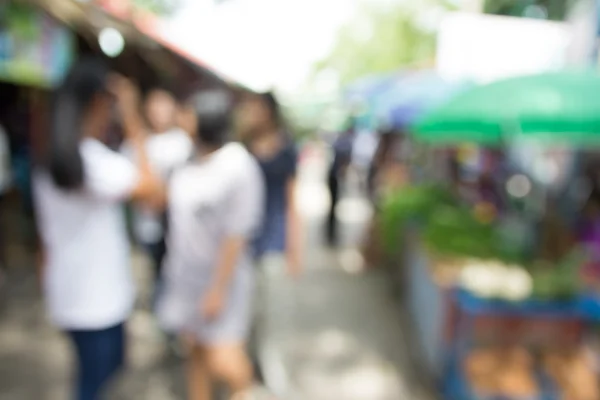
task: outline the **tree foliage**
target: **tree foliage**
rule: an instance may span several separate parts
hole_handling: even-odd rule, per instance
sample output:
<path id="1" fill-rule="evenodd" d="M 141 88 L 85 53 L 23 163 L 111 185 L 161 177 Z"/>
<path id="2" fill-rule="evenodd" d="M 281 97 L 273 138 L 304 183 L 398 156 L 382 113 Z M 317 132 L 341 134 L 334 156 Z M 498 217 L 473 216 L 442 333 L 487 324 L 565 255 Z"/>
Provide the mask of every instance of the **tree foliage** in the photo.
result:
<path id="1" fill-rule="evenodd" d="M 420 12 L 413 6 L 407 6 L 400 3 L 392 7 L 380 7 L 367 6 L 359 13 L 357 17 L 340 30 L 332 52 L 315 66 L 315 74 L 327 70 L 333 70 L 339 75 L 340 83 L 345 84 L 369 74 L 382 73 L 394 71 L 404 67 L 421 63 L 429 63 L 433 58 L 435 50 L 435 33 L 423 27 L 415 16 Z"/>
<path id="2" fill-rule="evenodd" d="M 133 4 L 141 9 L 148 11 L 158 16 L 167 16 L 173 14 L 180 5 L 180 0 L 133 0 Z"/>
<path id="3" fill-rule="evenodd" d="M 493 14 L 511 16 L 526 16 L 526 10 L 531 6 L 539 6 L 546 11 L 547 20 L 564 20 L 573 1 L 571 0 L 487 0 L 485 3 L 484 10 L 486 13 Z"/>

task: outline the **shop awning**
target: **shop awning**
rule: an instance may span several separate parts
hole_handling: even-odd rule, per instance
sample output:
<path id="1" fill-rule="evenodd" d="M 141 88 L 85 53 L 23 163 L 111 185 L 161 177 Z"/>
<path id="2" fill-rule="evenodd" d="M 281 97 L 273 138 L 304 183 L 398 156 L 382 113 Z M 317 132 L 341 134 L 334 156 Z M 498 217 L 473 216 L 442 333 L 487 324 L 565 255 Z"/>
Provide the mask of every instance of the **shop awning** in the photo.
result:
<path id="1" fill-rule="evenodd" d="M 183 96 L 201 88 L 227 87 L 231 90 L 249 91 L 220 74 L 197 57 L 165 39 L 158 28 L 160 21 L 152 14 L 131 8 L 126 0 L 107 1 L 103 0 L 83 3 L 72 0 L 35 0 L 36 4 L 42 7 L 53 16 L 82 34 L 87 36 L 90 42 L 96 43 L 98 34 L 102 28 L 112 27 L 119 31 L 123 36 L 129 48 L 136 47 L 137 56 L 156 69 L 163 72 L 168 71 L 168 75 L 179 81 L 179 91 Z M 122 66 L 127 67 L 127 63 L 123 61 Z"/>

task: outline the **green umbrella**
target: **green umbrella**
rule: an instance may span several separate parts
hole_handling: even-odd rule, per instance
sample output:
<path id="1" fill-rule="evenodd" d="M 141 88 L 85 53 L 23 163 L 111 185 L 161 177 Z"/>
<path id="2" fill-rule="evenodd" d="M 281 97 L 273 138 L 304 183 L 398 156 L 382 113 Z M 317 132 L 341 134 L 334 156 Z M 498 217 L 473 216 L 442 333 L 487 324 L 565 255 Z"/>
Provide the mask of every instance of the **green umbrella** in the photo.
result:
<path id="1" fill-rule="evenodd" d="M 454 97 L 451 101 L 424 116 L 413 128 L 415 136 L 424 140 L 439 143 L 473 142 L 490 145 L 501 143 L 506 136 L 521 135 L 573 144 L 600 143 L 600 74 L 589 72 L 560 72 L 513 78 L 478 87 Z"/>

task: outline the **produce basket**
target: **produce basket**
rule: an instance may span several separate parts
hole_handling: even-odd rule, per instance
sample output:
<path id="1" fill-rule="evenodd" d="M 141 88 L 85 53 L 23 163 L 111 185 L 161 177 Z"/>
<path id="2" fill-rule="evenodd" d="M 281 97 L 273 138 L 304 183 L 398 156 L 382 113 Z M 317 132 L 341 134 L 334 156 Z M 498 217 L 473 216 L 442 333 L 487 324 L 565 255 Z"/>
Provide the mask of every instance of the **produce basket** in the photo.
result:
<path id="1" fill-rule="evenodd" d="M 527 387 L 527 381 L 535 386 L 534 394 L 527 396 L 510 395 L 506 394 L 504 396 L 482 395 L 482 381 L 477 382 L 477 376 L 468 370 L 468 362 L 472 363 L 474 359 L 466 361 L 467 352 L 454 352 L 458 356 L 452 358 L 444 383 L 444 398 L 451 400 L 527 400 L 531 399 L 550 400 L 600 399 L 600 391 L 594 361 L 594 354 L 590 348 L 581 345 L 569 350 L 559 347 L 552 350 L 540 352 L 527 351 L 523 348 L 516 348 L 518 357 L 526 356 L 527 369 L 522 370 L 518 364 L 505 365 L 504 371 L 522 371 L 511 375 L 507 388 L 511 388 L 517 393 L 525 393 L 529 390 L 523 391 L 523 382 Z M 495 370 L 489 375 L 495 378 L 502 374 L 501 370 Z M 480 388 L 479 395 L 476 389 L 471 383 L 476 381 Z M 508 353 L 503 349 L 501 354 Z M 509 353 L 515 350 L 508 350 Z"/>
<path id="2" fill-rule="evenodd" d="M 525 396 L 489 395 L 485 395 L 477 394 L 476 390 L 472 387 L 462 367 L 462 362 L 465 356 L 460 356 L 461 352 L 456 352 L 448 367 L 448 372 L 445 377 L 443 388 L 444 399 L 447 400 L 555 400 L 559 400 L 556 395 L 550 382 L 537 368 L 533 371 L 533 378 L 538 390 L 536 395 Z"/>
<path id="3" fill-rule="evenodd" d="M 544 359 L 543 365 L 540 369 L 540 376 L 546 389 L 547 393 L 553 395 L 546 398 L 549 400 L 559 400 L 596 399 L 600 398 L 600 390 L 598 386 L 598 380 L 595 365 L 594 355 L 592 351 L 584 346 L 580 346 L 578 350 L 572 351 L 567 356 L 563 350 L 555 352 L 551 357 L 548 353 Z"/>

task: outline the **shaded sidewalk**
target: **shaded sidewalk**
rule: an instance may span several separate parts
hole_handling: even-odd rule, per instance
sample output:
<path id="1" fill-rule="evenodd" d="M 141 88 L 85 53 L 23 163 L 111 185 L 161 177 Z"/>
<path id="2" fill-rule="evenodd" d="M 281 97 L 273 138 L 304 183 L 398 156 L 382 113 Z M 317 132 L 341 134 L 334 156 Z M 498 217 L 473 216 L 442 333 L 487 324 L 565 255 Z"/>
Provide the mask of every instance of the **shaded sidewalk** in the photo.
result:
<path id="1" fill-rule="evenodd" d="M 429 399 L 430 395 L 414 384 L 408 353 L 408 340 L 402 325 L 403 317 L 401 309 L 392 295 L 386 273 L 381 270 L 370 271 L 363 274 L 350 274 L 343 270 L 336 254 L 329 251 L 311 253 L 310 268 L 301 280 L 294 282 L 280 274 L 270 274 L 268 280 L 266 317 L 261 331 L 260 356 L 267 384 L 286 400 L 405 400 Z"/>

